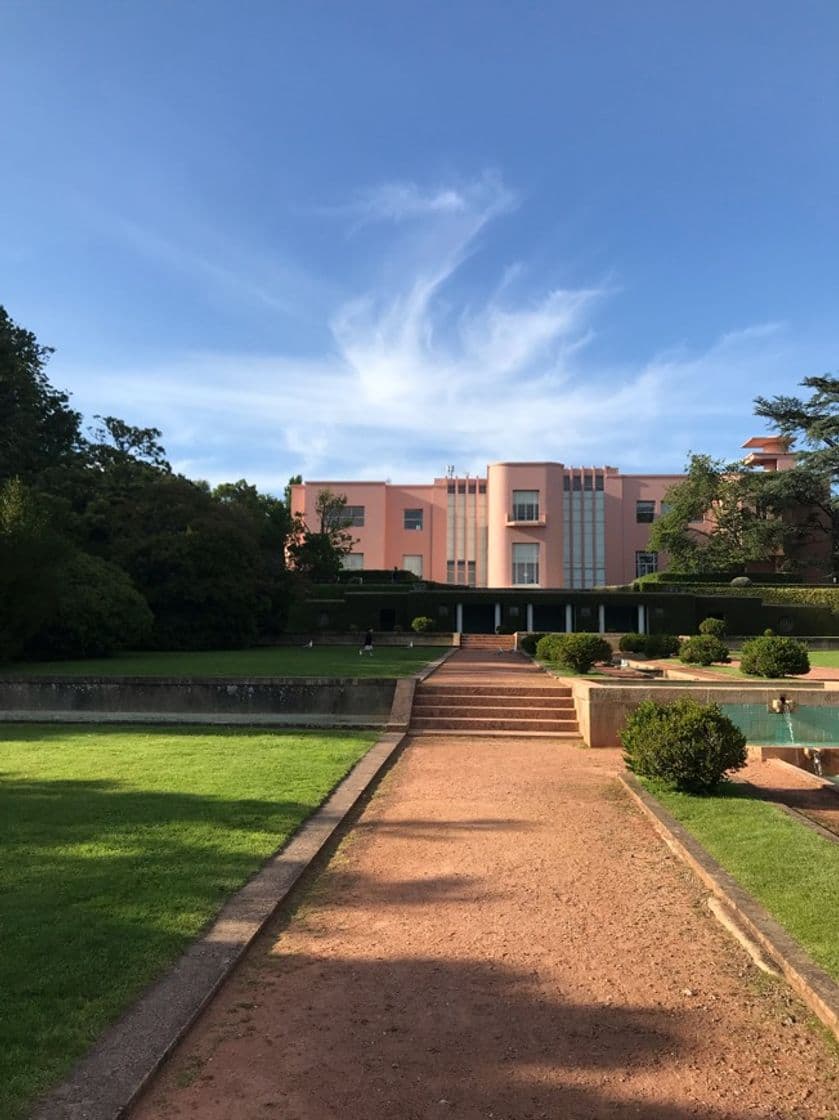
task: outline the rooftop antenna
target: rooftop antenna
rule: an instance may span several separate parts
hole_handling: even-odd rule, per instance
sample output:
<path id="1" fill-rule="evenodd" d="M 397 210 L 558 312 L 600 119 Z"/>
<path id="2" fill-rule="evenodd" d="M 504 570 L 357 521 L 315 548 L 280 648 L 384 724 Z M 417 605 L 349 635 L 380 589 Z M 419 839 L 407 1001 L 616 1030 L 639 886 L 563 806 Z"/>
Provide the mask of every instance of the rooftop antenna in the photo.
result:
<path id="1" fill-rule="evenodd" d="M 448 465 L 446 469 L 446 477 L 450 479 L 455 477 L 455 465 Z"/>

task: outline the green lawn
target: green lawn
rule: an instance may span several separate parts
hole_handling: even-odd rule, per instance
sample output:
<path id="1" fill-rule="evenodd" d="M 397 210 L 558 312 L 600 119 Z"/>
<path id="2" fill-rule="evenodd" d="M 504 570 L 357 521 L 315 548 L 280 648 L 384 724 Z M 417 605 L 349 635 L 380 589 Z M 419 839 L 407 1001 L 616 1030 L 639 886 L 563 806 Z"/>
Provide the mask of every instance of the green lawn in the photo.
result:
<path id="1" fill-rule="evenodd" d="M 810 651 L 809 655 L 810 661 L 812 666 L 839 668 L 839 650 L 832 650 L 830 651 Z"/>
<path id="2" fill-rule="evenodd" d="M 29 724 L 0 726 L 0 1061 L 0 1115 L 6 1120 L 22 1115 L 33 1096 L 55 1082 L 107 1024 L 184 950 L 230 893 L 240 886 L 321 802 L 377 737 L 367 733 L 277 733 L 252 730 L 112 727 L 108 729 Z"/>
<path id="3" fill-rule="evenodd" d="M 375 648 L 373 655 L 360 655 L 356 646 L 316 646 L 312 649 L 301 646 L 222 651 L 148 652 L 127 652 L 108 658 L 50 662 L 17 662 L 2 666 L 0 676 L 31 675 L 217 677 L 268 677 L 272 676 L 313 677 L 398 677 L 411 675 L 445 652 L 443 647 L 380 646 Z"/>
<path id="4" fill-rule="evenodd" d="M 835 980 L 839 981 L 839 844 L 827 840 L 790 817 L 777 807 L 752 796 L 746 787 L 733 783 L 722 785 L 716 795 L 699 797 L 664 790 L 646 781 L 644 786 L 686 827 L 712 856 L 750 892 Z"/>

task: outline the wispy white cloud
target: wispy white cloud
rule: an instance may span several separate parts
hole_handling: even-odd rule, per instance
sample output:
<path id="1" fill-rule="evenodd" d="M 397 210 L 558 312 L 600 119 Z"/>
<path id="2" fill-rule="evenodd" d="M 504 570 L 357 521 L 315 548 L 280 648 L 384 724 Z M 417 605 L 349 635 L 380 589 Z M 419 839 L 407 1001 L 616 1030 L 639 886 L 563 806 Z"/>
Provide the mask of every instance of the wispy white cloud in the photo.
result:
<path id="1" fill-rule="evenodd" d="M 328 317 L 332 347 L 304 361 L 282 354 L 187 354 L 156 366 L 86 374 L 76 400 L 84 407 L 88 395 L 98 411 L 120 411 L 131 419 L 160 426 L 174 461 L 213 481 L 245 475 L 278 492 L 291 472 L 322 478 L 383 477 L 422 482 L 453 461 L 461 470 L 480 471 L 492 460 L 546 458 L 575 462 L 608 461 L 624 468 L 679 469 L 690 446 L 730 455 L 714 443 L 721 425 L 736 411 L 748 418 L 752 398 L 788 373 L 787 330 L 779 323 L 758 324 L 724 334 L 698 353 L 670 350 L 637 365 L 594 366 L 590 353 L 611 287 L 549 288 L 516 297 L 524 269 L 519 261 L 487 281 L 485 299 L 462 304 L 457 282 L 466 261 L 477 252 L 487 228 L 517 202 L 501 181 L 489 176 L 470 184 L 424 190 L 413 184 L 387 185 L 358 198 L 345 212 L 347 221 L 411 223 L 416 235 L 376 248 L 383 256 L 380 281 L 339 301 Z"/>

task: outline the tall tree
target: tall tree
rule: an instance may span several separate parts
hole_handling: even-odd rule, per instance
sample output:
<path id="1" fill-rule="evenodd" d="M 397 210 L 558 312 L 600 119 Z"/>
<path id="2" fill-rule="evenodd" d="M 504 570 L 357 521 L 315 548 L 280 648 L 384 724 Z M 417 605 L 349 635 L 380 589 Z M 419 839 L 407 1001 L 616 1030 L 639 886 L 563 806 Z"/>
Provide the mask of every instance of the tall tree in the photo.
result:
<path id="1" fill-rule="evenodd" d="M 316 583 L 333 583 L 338 581 L 344 558 L 352 549 L 354 538 L 348 530 L 352 522 L 346 515 L 347 495 L 339 495 L 326 488 L 319 492 L 316 502 L 315 513 L 317 528 L 311 529 L 301 514 L 295 513 L 288 548 L 288 554 L 293 568 L 298 575 Z"/>
<path id="2" fill-rule="evenodd" d="M 0 305 L 0 482 L 13 477 L 29 482 L 48 466 L 65 464 L 77 455 L 83 443 L 80 428 L 80 414 L 69 407 L 69 395 L 53 388 L 46 376 L 45 368 L 53 349 L 39 344 L 33 333 L 17 325 Z"/>

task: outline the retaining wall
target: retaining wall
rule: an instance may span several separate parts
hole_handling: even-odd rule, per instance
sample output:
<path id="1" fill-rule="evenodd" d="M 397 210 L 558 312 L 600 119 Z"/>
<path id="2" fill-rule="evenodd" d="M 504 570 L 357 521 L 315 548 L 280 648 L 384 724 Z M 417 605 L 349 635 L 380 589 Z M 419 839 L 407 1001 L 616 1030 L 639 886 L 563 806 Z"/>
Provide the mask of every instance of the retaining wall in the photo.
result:
<path id="1" fill-rule="evenodd" d="M 160 714 L 230 717 L 245 722 L 248 716 L 259 717 L 257 722 L 295 723 L 301 725 L 384 725 L 388 721 L 397 682 L 391 678 L 336 679 L 332 678 L 196 678 L 128 677 L 120 678 L 90 677 L 24 677 L 0 679 L 0 718 L 19 718 L 74 713 L 109 715 Z"/>

